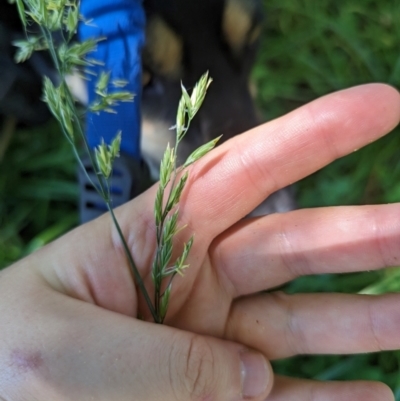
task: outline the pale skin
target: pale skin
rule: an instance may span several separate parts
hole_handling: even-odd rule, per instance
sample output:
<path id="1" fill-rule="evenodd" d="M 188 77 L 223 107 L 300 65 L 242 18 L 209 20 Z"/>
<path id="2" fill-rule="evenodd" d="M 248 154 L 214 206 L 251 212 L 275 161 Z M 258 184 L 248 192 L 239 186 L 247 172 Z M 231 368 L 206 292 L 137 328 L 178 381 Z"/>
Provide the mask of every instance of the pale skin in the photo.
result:
<path id="1" fill-rule="evenodd" d="M 310 209 L 246 220 L 241 220 L 273 191 L 297 181 L 334 160 L 383 136 L 398 124 L 400 117 L 400 96 L 396 90 L 385 85 L 373 84 L 338 92 L 319 99 L 287 115 L 226 142 L 193 166 L 181 207 L 181 223 L 189 225 L 177 238 L 177 247 L 194 232 L 195 240 L 185 277 L 175 280 L 168 315 L 164 326 L 137 319 L 138 315 L 150 320 L 147 306 L 135 287 L 119 240 L 108 215 L 81 227 L 0 273 L 0 400 L 15 401 L 33 400 L 204 401 L 238 401 L 244 399 L 259 401 L 389 401 L 395 398 L 384 384 L 370 382 L 327 383 L 274 377 L 268 361 L 299 354 L 372 352 L 400 348 L 400 294 L 371 297 L 358 295 L 331 294 L 286 295 L 280 292 L 260 293 L 302 275 L 362 271 L 400 264 L 400 204 L 373 206 Z M 151 281 L 148 270 L 155 248 L 153 205 L 156 186 L 117 210 L 118 218 L 147 287 L 151 292 Z M 244 380 L 243 368 L 253 366 Z"/>

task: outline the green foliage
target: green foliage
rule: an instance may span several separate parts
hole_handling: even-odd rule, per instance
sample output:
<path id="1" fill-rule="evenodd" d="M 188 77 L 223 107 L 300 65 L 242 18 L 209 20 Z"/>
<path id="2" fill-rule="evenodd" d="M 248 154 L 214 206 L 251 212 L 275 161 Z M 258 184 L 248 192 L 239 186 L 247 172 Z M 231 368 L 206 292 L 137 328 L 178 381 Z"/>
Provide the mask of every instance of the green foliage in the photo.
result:
<path id="1" fill-rule="evenodd" d="M 78 191 L 76 180 L 76 164 L 70 150 L 70 146 L 66 142 L 61 134 L 57 125 L 52 123 L 31 130 L 20 130 L 15 133 L 0 165 L 0 268 L 5 267 L 25 255 L 56 238 L 76 225 L 78 220 L 76 210 Z"/>
<path id="2" fill-rule="evenodd" d="M 385 82 L 400 87 L 400 54 L 399 50 L 400 36 L 400 3 L 395 0 L 383 0 L 378 2 L 374 0 L 343 0 L 339 2 L 332 0 L 265 0 L 266 23 L 262 48 L 257 67 L 253 75 L 257 85 L 259 102 L 268 119 L 279 115 L 321 95 L 353 85 L 369 82 Z"/>
<path id="3" fill-rule="evenodd" d="M 400 3 L 394 0 L 370 1 L 343 0 L 339 2 L 332 0 L 265 0 L 266 18 L 265 34 L 260 56 L 253 75 L 258 91 L 258 101 L 266 119 L 272 119 L 327 93 L 363 83 L 385 82 L 400 88 Z M 301 207 L 309 207 L 396 202 L 400 201 L 400 161 L 398 154 L 400 147 L 400 130 L 396 129 L 393 133 L 370 145 L 334 163 L 300 182 L 297 187 L 297 195 Z M 396 396 L 396 400 L 400 400 L 400 352 L 385 352 L 376 354 L 343 357 L 339 356 L 297 357 L 275 363 L 275 369 L 280 373 L 300 377 L 334 380 L 366 379 L 383 381 L 390 385 Z M 387 291 L 396 292 L 400 291 L 399 269 L 388 269 L 383 271 L 354 274 L 303 277 L 286 286 L 285 290 L 291 292 L 335 292 L 379 294 Z"/>

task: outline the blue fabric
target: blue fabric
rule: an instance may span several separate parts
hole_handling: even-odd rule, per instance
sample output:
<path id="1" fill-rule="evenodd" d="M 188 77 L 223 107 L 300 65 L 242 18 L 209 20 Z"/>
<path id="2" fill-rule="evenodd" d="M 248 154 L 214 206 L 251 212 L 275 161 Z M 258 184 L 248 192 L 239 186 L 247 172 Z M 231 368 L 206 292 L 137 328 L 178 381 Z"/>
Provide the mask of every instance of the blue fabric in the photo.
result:
<path id="1" fill-rule="evenodd" d="M 102 137 L 108 144 L 120 129 L 122 134 L 121 150 L 126 153 L 138 159 L 140 158 L 140 128 L 141 68 L 141 52 L 144 41 L 145 15 L 142 5 L 142 0 L 81 0 L 80 12 L 86 20 L 91 20 L 89 24 L 80 23 L 78 33 L 81 41 L 90 38 L 104 37 L 108 39 L 99 43 L 97 51 L 90 54 L 90 57 L 101 61 L 105 65 L 93 67 L 92 71 L 98 74 L 102 70 L 111 71 L 111 80 L 122 79 L 130 82 L 125 88 L 136 95 L 133 103 L 122 103 L 116 108 L 117 114 L 111 114 L 103 112 L 98 115 L 90 113 L 87 119 L 86 133 L 89 145 L 93 148 L 99 144 Z M 97 79 L 88 75 L 88 85 L 89 103 L 95 99 L 94 87 Z"/>

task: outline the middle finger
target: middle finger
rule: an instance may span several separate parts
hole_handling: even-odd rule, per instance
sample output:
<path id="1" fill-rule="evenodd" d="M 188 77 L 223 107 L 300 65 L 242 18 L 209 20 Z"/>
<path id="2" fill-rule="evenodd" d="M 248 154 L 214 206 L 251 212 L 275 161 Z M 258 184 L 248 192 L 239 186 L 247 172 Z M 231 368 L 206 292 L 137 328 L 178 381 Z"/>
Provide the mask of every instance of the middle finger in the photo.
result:
<path id="1" fill-rule="evenodd" d="M 400 203 L 390 205 L 346 207 L 337 207 L 299 210 L 282 214 L 276 214 L 240 222 L 215 240 L 210 253 L 212 263 L 221 278 L 222 282 L 233 298 L 254 293 L 278 286 L 299 276 L 315 274 L 353 272 L 378 269 L 399 264 L 400 256 L 400 221 L 397 217 L 400 212 Z"/>

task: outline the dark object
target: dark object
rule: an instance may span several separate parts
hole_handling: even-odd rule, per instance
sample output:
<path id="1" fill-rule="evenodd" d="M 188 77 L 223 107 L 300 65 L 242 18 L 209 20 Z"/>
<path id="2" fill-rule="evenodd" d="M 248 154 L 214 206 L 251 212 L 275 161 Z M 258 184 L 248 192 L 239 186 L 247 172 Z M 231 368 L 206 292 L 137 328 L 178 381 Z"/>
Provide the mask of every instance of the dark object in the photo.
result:
<path id="1" fill-rule="evenodd" d="M 55 72 L 51 65 L 50 59 L 46 53 L 35 53 L 29 61 L 18 65 L 14 61 L 14 55 L 16 50 L 12 44 L 14 40 L 25 38 L 16 7 L 4 0 L 0 2 L 0 118 L 3 119 L 7 116 L 12 116 L 20 123 L 30 126 L 46 122 L 50 118 L 50 114 L 45 103 L 41 101 L 42 85 L 42 77 L 45 75 L 54 80 L 57 78 Z"/>
<path id="2" fill-rule="evenodd" d="M 157 169 L 167 142 L 172 140 L 174 133 L 168 129 L 175 124 L 176 112 L 181 92 L 180 84 L 181 80 L 187 89 L 191 89 L 203 73 L 208 71 L 214 82 L 210 87 L 205 102 L 194 120 L 188 133 L 180 147 L 180 163 L 197 147 L 222 134 L 222 142 L 259 124 L 253 100 L 249 90 L 249 76 L 255 60 L 262 23 L 262 2 L 258 0 L 204 0 L 198 1 L 176 0 L 148 0 L 144 2 L 147 13 L 147 38 L 143 57 L 144 71 L 144 83 L 142 99 L 142 111 L 144 122 L 143 133 L 143 150 L 153 169 Z M 151 128 L 157 125 L 156 134 Z"/>
<path id="3" fill-rule="evenodd" d="M 147 40 L 143 57 L 144 71 L 143 75 L 144 81 L 142 100 L 143 127 L 142 132 L 142 146 L 143 156 L 149 164 L 152 176 L 156 179 L 159 173 L 159 163 L 168 142 L 174 144 L 174 132 L 168 129 L 175 124 L 176 112 L 181 92 L 181 81 L 189 90 L 204 72 L 208 71 L 214 81 L 210 87 L 205 101 L 179 148 L 179 163 L 184 162 L 188 155 L 199 146 L 223 134 L 221 143 L 261 123 L 250 90 L 250 73 L 255 61 L 263 20 L 263 4 L 261 0 L 145 0 L 144 4 L 147 12 Z M 296 208 L 292 191 L 285 189 L 270 197 L 256 213 L 261 214 L 290 210 Z"/>

